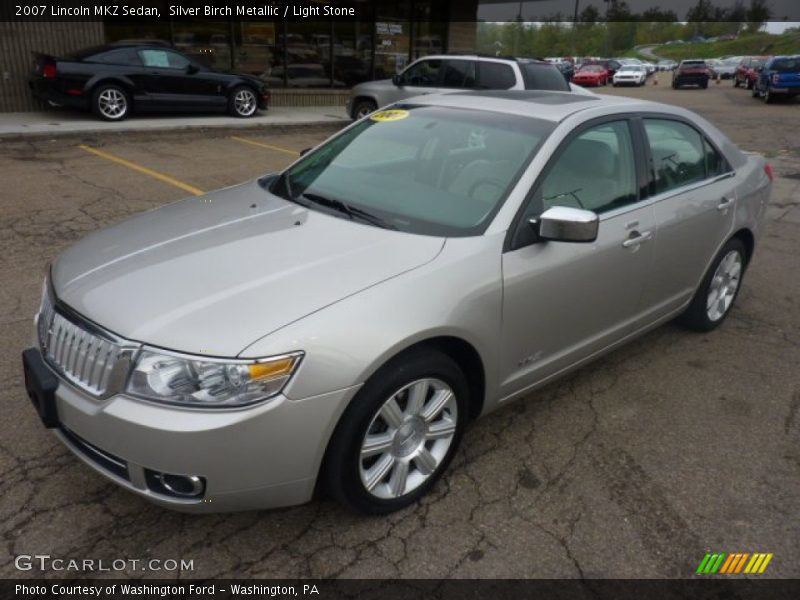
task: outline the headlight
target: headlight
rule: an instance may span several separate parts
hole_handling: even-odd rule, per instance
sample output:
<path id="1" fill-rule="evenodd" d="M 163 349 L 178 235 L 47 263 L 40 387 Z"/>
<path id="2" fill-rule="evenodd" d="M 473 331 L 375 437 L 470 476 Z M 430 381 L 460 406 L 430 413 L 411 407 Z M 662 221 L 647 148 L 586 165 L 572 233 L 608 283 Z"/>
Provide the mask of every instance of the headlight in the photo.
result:
<path id="1" fill-rule="evenodd" d="M 140 353 L 127 385 L 126 393 L 146 399 L 180 405 L 211 407 L 231 407 L 251 404 L 278 394 L 291 377 L 303 356 L 302 352 L 255 360 L 220 360 L 164 354 L 145 349 Z"/>

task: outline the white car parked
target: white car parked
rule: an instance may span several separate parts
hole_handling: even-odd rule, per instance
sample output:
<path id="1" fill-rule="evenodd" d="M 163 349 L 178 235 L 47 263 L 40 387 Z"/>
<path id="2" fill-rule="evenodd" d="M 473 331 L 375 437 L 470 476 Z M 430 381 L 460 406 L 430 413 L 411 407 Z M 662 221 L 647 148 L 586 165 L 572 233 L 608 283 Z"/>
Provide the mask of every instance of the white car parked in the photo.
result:
<path id="1" fill-rule="evenodd" d="M 613 76 L 612 82 L 615 87 L 621 85 L 634 85 L 641 86 L 646 83 L 647 75 L 647 71 L 646 67 L 638 65 L 623 65 Z"/>

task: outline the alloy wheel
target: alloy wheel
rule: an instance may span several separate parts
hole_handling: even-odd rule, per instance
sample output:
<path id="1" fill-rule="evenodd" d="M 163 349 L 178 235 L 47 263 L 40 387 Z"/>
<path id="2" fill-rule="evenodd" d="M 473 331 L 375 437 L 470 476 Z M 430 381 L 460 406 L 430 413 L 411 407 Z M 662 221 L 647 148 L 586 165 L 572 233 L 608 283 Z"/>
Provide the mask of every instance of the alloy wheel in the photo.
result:
<path id="1" fill-rule="evenodd" d="M 359 472 L 361 481 L 366 491 L 373 496 L 382 499 L 398 498 L 411 492 L 427 481 L 435 472 L 446 456 L 456 434 L 458 418 L 457 400 L 452 388 L 440 379 L 426 378 L 410 383 L 391 395 L 374 415 L 361 444 L 359 460 Z"/>
<path id="2" fill-rule="evenodd" d="M 706 304 L 706 313 L 710 321 L 714 322 L 720 320 L 728 311 L 737 293 L 741 278 L 743 262 L 741 254 L 735 250 L 731 250 L 724 257 L 718 265 L 710 284 Z"/>
<path id="3" fill-rule="evenodd" d="M 250 90 L 246 89 L 242 89 L 235 94 L 234 101 L 234 107 L 237 113 L 242 116 L 250 116 L 256 111 L 257 105 L 255 94 Z"/>
<path id="4" fill-rule="evenodd" d="M 114 88 L 109 88 L 100 93 L 97 101 L 98 109 L 103 116 L 109 119 L 119 119 L 126 114 L 128 107 L 126 95 Z"/>

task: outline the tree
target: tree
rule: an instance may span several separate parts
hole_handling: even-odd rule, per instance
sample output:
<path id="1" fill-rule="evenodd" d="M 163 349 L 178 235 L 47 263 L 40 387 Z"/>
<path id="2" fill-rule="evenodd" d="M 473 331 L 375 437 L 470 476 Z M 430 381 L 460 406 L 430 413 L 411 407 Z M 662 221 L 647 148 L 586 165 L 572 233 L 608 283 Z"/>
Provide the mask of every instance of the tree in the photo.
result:
<path id="1" fill-rule="evenodd" d="M 772 15 L 771 11 L 767 4 L 766 0 L 751 0 L 749 9 L 747 11 L 747 30 L 750 32 L 756 32 L 760 30 L 763 25 Z"/>

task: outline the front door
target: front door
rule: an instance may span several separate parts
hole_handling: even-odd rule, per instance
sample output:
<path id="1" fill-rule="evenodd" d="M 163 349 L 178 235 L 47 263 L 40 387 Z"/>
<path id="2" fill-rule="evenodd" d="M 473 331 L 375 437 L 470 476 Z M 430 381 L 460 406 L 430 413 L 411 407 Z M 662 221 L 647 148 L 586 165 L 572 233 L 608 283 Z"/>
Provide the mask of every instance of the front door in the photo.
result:
<path id="1" fill-rule="evenodd" d="M 546 378 L 618 341 L 636 329 L 640 322 L 640 299 L 644 282 L 652 263 L 655 223 L 651 204 L 639 201 L 639 181 L 631 127 L 627 119 L 591 125 L 564 143 L 537 183 L 502 261 L 504 286 L 501 371 L 501 394 L 506 397 Z M 595 211 L 600 217 L 598 236 L 593 243 L 543 242 L 536 240 L 528 221 L 556 204 Z"/>
<path id="2" fill-rule="evenodd" d="M 179 53 L 165 49 L 140 49 L 139 54 L 148 78 L 148 94 L 152 95 L 153 102 L 165 107 L 189 107 L 197 105 L 205 105 L 214 101 L 215 96 L 219 96 L 218 84 L 206 75 L 204 70 L 195 65 L 186 57 Z"/>

